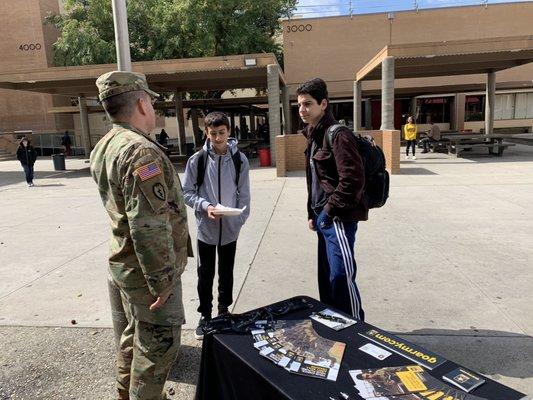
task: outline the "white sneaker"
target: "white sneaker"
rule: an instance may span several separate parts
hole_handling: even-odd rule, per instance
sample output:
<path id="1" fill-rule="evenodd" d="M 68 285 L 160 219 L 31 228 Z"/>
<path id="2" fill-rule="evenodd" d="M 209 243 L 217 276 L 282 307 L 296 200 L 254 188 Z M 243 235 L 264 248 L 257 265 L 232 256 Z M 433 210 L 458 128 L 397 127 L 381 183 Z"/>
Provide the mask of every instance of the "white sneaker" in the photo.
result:
<path id="1" fill-rule="evenodd" d="M 416 160 L 416 156 L 412 156 L 412 159 L 415 160 Z"/>
<path id="2" fill-rule="evenodd" d="M 408 155 L 406 155 L 406 159 L 409 160 L 411 157 Z"/>

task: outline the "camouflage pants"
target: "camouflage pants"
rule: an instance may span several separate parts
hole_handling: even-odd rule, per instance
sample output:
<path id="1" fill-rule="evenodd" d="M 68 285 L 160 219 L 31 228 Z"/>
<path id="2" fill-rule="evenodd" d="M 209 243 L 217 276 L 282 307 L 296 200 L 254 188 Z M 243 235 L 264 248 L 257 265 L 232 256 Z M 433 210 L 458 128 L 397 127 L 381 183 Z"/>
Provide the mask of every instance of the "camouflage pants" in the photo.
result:
<path id="1" fill-rule="evenodd" d="M 180 346 L 181 332 L 181 325 L 168 326 L 158 325 L 140 321 L 132 317 L 131 305 L 123 298 L 124 310 L 127 318 L 128 324 L 121 337 L 117 359 L 117 382 L 118 398 L 126 400 L 158 400 L 165 399 L 163 389 L 169 370 L 177 355 Z"/>

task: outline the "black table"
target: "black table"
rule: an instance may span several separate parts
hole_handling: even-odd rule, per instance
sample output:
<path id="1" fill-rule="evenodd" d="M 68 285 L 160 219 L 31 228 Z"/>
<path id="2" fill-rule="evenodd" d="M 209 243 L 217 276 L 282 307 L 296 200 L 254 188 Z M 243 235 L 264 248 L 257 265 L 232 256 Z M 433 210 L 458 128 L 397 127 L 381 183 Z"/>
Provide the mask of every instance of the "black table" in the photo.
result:
<path id="1" fill-rule="evenodd" d="M 233 400 L 294 399 L 311 400 L 315 399 L 328 400 L 330 396 L 337 400 L 340 391 L 350 395 L 350 399 L 361 399 L 356 393 L 353 381 L 349 374 L 348 370 L 410 365 L 415 363 L 394 353 L 385 360 L 381 361 L 357 349 L 370 341 L 357 334 L 375 327 L 366 323 L 360 323 L 337 332 L 313 320 L 314 330 L 321 336 L 329 339 L 343 342 L 347 344 L 338 377 L 336 382 L 294 375 L 275 365 L 265 358 L 260 356 L 253 345 L 252 335 L 224 334 L 208 335 L 204 338 L 198 384 L 196 394 L 196 400 Z M 487 378 L 486 382 L 475 390 L 471 394 L 493 400 L 519 400 L 525 395 Z M 328 307 L 318 301 L 308 297 L 300 296 L 313 305 L 313 308 L 290 313 L 279 318 L 287 320 L 308 318 L 311 312 L 317 312 Z M 439 380 L 445 374 L 460 366 L 450 360 L 428 372 Z"/>

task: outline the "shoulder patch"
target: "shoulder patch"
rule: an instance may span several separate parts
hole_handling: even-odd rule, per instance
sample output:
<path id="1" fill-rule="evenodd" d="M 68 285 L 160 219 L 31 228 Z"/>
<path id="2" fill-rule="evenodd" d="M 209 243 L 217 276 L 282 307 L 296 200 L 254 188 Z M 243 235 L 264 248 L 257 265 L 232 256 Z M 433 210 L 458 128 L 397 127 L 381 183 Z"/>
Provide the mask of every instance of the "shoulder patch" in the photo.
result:
<path id="1" fill-rule="evenodd" d="M 162 174 L 162 171 L 158 164 L 154 162 L 150 163 L 142 166 L 136 169 L 135 172 L 143 182 L 149 179 Z"/>
<path id="2" fill-rule="evenodd" d="M 164 186 L 160 183 L 157 183 L 153 185 L 152 190 L 155 196 L 159 199 L 163 201 L 167 200 L 166 199 L 166 194 Z"/>

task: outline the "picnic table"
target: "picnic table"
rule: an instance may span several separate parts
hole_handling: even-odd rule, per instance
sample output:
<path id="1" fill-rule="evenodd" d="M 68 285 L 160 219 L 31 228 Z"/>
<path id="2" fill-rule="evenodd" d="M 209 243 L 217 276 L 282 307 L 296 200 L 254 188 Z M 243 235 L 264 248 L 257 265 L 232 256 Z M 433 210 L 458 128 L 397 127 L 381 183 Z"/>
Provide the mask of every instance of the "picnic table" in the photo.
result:
<path id="1" fill-rule="evenodd" d="M 505 149 L 515 145 L 511 143 L 504 143 L 503 141 L 509 137 L 509 135 L 501 134 L 464 133 L 460 133 L 446 133 L 441 136 L 441 141 L 447 142 L 446 143 L 449 155 L 453 157 L 459 157 L 462 151 L 480 148 L 487 148 L 490 155 L 495 155 L 502 156 Z"/>
<path id="2" fill-rule="evenodd" d="M 257 147 L 264 141 L 261 139 L 239 139 L 238 142 L 238 146 L 240 151 L 244 153 L 248 158 L 253 157 L 257 155 Z"/>

